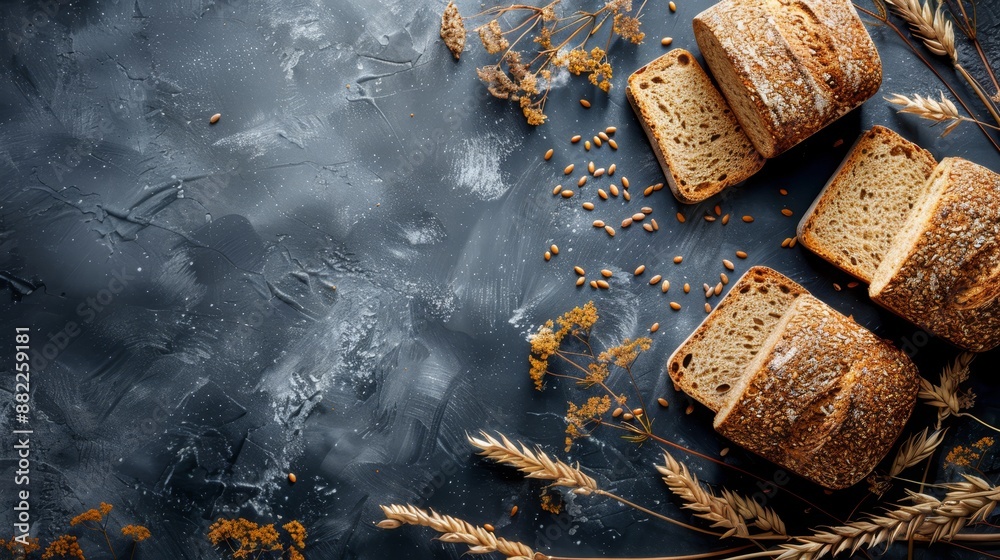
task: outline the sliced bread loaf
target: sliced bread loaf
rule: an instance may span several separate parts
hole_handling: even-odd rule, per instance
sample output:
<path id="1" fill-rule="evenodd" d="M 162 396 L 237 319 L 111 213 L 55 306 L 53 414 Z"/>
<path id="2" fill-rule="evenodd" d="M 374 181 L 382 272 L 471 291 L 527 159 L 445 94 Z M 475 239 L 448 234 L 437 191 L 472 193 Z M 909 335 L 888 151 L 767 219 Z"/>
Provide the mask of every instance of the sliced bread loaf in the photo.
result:
<path id="1" fill-rule="evenodd" d="M 928 180 L 937 162 L 930 153 L 885 127 L 876 126 L 861 136 L 804 216 L 798 227 L 798 239 L 807 248 L 848 273 L 865 282 L 870 282 L 877 268 L 914 207 L 928 192 Z"/>
<path id="2" fill-rule="evenodd" d="M 876 271 L 869 287 L 869 294 L 874 301 L 935 334 L 967 350 L 981 352 L 1000 346 L 1000 175 L 962 158 L 945 158 L 935 169 L 929 181 L 929 193 L 912 212 Z"/>
<path id="3" fill-rule="evenodd" d="M 876 93 L 881 83 L 881 63 L 874 45 L 850 0 L 723 0 L 695 17 L 693 24 L 696 39 L 705 60 L 736 116 L 758 151 L 768 159 L 780 154 L 856 107 Z"/>
<path id="4" fill-rule="evenodd" d="M 904 354 L 816 298 L 806 294 L 796 298 L 770 334 L 731 392 L 731 397 L 715 417 L 714 426 L 718 432 L 744 448 L 829 488 L 837 489 L 851 486 L 869 474 L 889 450 L 902 429 L 913 408 L 919 383 L 916 368 Z"/>
<path id="5" fill-rule="evenodd" d="M 726 187 L 741 182 L 758 171 L 765 161 L 756 151 L 724 99 L 692 54 L 682 49 L 674 49 L 639 69 L 629 77 L 626 94 L 648 137 L 672 192 L 683 203 L 697 203 L 717 193 Z"/>
<path id="6" fill-rule="evenodd" d="M 675 351 L 668 361 L 667 370 L 676 386 L 712 410 L 719 411 L 731 398 L 732 389 L 740 382 L 747 366 L 761 350 L 766 339 L 796 298 L 807 293 L 805 289 L 786 277 L 767 267 L 753 267 L 742 276 L 696 331 Z"/>

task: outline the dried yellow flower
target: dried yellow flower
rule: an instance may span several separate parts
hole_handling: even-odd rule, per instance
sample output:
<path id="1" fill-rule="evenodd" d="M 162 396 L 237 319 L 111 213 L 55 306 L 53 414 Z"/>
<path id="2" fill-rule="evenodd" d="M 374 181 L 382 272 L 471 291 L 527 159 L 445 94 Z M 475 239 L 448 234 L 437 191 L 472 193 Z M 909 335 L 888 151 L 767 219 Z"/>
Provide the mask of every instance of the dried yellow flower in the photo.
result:
<path id="1" fill-rule="evenodd" d="M 122 536 L 131 537 L 134 542 L 141 542 L 151 537 L 151 533 L 150 530 L 142 525 L 131 525 L 124 525 L 121 529 Z"/>
<path id="2" fill-rule="evenodd" d="M 281 527 L 288 533 L 290 538 L 294 545 L 300 549 L 304 549 L 306 537 L 307 535 L 306 530 L 300 522 L 296 520 L 293 520 Z"/>
<path id="3" fill-rule="evenodd" d="M 492 20 L 487 24 L 482 26 L 477 29 L 480 39 L 489 54 L 496 54 L 505 50 L 510 46 L 508 41 L 503 35 L 502 28 L 497 20 Z"/>
<path id="4" fill-rule="evenodd" d="M 627 16 L 623 14 L 615 14 L 613 21 L 613 31 L 624 39 L 628 40 L 634 44 L 639 44 L 643 42 L 645 35 L 640 29 L 641 22 L 637 17 Z"/>
<path id="5" fill-rule="evenodd" d="M 463 19 L 459 13 L 457 8 L 453 2 L 449 2 L 442 16 L 440 35 L 446 45 L 453 55 L 456 60 L 459 59 L 461 54 L 464 50 L 466 39 L 466 31 Z"/>
<path id="6" fill-rule="evenodd" d="M 42 554 L 42 560 L 48 560 L 56 558 L 75 558 L 79 560 L 86 560 L 84 553 L 78 543 L 77 537 L 69 535 L 63 535 L 52 541 Z"/>

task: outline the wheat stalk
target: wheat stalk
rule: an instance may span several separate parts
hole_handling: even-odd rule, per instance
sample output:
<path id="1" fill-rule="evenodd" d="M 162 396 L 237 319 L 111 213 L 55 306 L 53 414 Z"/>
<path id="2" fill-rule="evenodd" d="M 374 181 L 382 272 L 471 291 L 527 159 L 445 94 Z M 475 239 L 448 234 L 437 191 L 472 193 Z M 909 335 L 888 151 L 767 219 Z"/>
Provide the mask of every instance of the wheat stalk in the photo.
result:
<path id="1" fill-rule="evenodd" d="M 551 459 L 540 448 L 530 449 L 520 442 L 516 444 L 500 433 L 500 440 L 484 432 L 480 432 L 481 438 L 466 435 L 469 443 L 481 450 L 478 454 L 497 462 L 515 467 L 529 478 L 552 481 L 552 485 L 570 488 L 575 494 L 588 495 L 598 490 L 597 482 L 592 478 L 581 471 L 578 466 L 574 467 L 560 461 Z"/>
<path id="2" fill-rule="evenodd" d="M 498 552 L 513 560 L 530 560 L 535 557 L 534 551 L 522 543 L 501 538 L 484 528 L 450 516 L 439 514 L 432 510 L 425 510 L 408 504 L 398 505 L 380 506 L 386 519 L 379 522 L 377 526 L 384 529 L 395 529 L 404 524 L 429 527 L 442 534 L 439 539 L 444 542 L 469 545 L 469 553 L 482 554 Z"/>
<path id="3" fill-rule="evenodd" d="M 724 489 L 721 496 L 745 521 L 752 521 L 755 526 L 768 535 L 788 536 L 784 522 L 776 512 L 772 509 L 761 505 L 755 500 Z"/>
<path id="4" fill-rule="evenodd" d="M 939 429 L 929 434 L 929 429 L 925 428 L 922 432 L 911 435 L 901 446 L 889 471 L 889 477 L 896 477 L 906 469 L 916 465 L 931 456 L 943 441 L 945 430 Z"/>
<path id="5" fill-rule="evenodd" d="M 908 23 L 914 35 L 921 40 L 927 49 L 939 56 L 948 56 L 954 65 L 958 65 L 958 59 L 953 24 L 945 16 L 941 5 L 933 12 L 928 1 L 921 5 L 919 0 L 887 0 L 893 7 L 895 12 Z"/>
<path id="6" fill-rule="evenodd" d="M 695 475 L 690 472 L 684 464 L 677 461 L 668 453 L 664 452 L 664 464 L 655 466 L 671 492 L 687 503 L 683 507 L 695 511 L 696 516 L 712 522 L 712 527 L 724 529 L 723 538 L 735 535 L 741 537 L 749 537 L 749 532 L 742 516 L 723 498 L 718 497 L 709 489 L 702 486 Z"/>
<path id="7" fill-rule="evenodd" d="M 942 92 L 940 102 L 930 97 L 925 98 L 917 94 L 912 98 L 899 94 L 892 94 L 892 97 L 885 97 L 884 99 L 895 105 L 902 107 L 898 112 L 913 114 L 925 119 L 939 123 L 951 121 L 945 128 L 941 135 L 943 137 L 949 135 L 962 121 L 975 121 L 959 114 L 958 110 L 954 103 L 947 99 Z"/>
<path id="8" fill-rule="evenodd" d="M 937 427 L 940 428 L 943 421 L 952 415 L 959 415 L 963 406 L 962 400 L 958 390 L 960 384 L 968 379 L 969 369 L 975 355 L 969 352 L 963 352 L 951 363 L 945 366 L 940 375 L 939 385 L 935 385 L 921 377 L 918 398 L 923 400 L 929 405 L 938 409 Z"/>
<path id="9" fill-rule="evenodd" d="M 913 504 L 900 505 L 895 509 L 858 521 L 816 532 L 809 536 L 797 537 L 790 543 L 779 546 L 784 551 L 777 560 L 813 560 L 847 551 L 853 554 L 861 548 L 871 548 L 883 543 L 889 544 L 897 540 L 918 539 L 932 543 L 941 540 L 961 539 L 959 532 L 963 527 L 985 520 L 995 508 L 1000 498 L 1000 490 L 981 478 L 965 475 L 965 482 L 949 483 L 944 485 L 948 490 L 943 500 L 925 494 L 908 492 L 908 498 Z"/>

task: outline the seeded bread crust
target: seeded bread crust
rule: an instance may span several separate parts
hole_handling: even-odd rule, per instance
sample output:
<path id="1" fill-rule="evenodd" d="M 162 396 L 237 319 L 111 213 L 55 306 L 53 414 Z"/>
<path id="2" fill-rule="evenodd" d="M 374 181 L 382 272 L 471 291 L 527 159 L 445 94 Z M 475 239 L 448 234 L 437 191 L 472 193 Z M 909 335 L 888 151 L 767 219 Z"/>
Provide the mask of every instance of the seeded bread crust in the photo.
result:
<path id="1" fill-rule="evenodd" d="M 797 236 L 802 245 L 836 266 L 866 283 L 870 282 L 880 262 L 891 246 L 895 235 L 903 227 L 910 213 L 928 193 L 928 180 L 937 162 L 930 153 L 885 127 L 875 126 L 860 137 L 803 217 L 798 227 Z"/>
<path id="2" fill-rule="evenodd" d="M 743 181 L 758 171 L 764 164 L 764 158 L 757 152 L 724 99 L 692 54 L 683 49 L 674 49 L 637 70 L 629 77 L 626 94 L 651 144 L 672 192 L 679 201 L 690 204 L 705 200 L 727 187 Z"/>
<path id="3" fill-rule="evenodd" d="M 917 369 L 904 354 L 811 295 L 803 295 L 797 298 L 769 337 L 761 351 L 748 367 L 742 383 L 734 389 L 732 399 L 716 415 L 714 425 L 717 431 L 737 444 L 826 488 L 839 489 L 853 485 L 869 474 L 890 449 L 913 410 L 919 385 Z"/>
<path id="4" fill-rule="evenodd" d="M 975 352 L 983 352 L 1000 346 L 1000 175 L 962 158 L 945 158 L 936 168 L 930 180 L 932 193 L 911 214 L 873 278 L 869 291 L 871 298 L 879 304 L 960 347 Z"/>
<path id="5" fill-rule="evenodd" d="M 850 0 L 723 0 L 695 17 L 693 24 L 696 39 L 702 54 L 734 112 L 756 148 L 764 157 L 771 158 L 789 149 L 862 103 L 878 91 L 882 75 L 880 57 Z"/>
<path id="6" fill-rule="evenodd" d="M 731 397 L 733 387 L 737 385 L 744 374 L 745 368 L 760 350 L 770 333 L 797 297 L 808 293 L 803 287 L 772 269 L 758 266 L 750 268 L 733 286 L 729 292 L 688 339 L 672 354 L 667 363 L 667 371 L 676 386 L 713 411 L 719 411 Z"/>

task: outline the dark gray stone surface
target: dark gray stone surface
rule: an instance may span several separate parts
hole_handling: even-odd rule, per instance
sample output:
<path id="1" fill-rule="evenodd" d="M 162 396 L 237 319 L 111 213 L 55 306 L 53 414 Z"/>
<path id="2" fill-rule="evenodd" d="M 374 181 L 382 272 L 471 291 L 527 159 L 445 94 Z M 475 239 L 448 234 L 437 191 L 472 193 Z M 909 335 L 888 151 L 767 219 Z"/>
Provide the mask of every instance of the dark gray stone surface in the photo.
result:
<path id="1" fill-rule="evenodd" d="M 595 556 L 682 554 L 721 548 L 714 542 L 595 498 L 574 498 L 562 517 L 539 511 L 536 485 L 472 457 L 463 435 L 481 428 L 500 430 L 561 452 L 565 400 L 580 398 L 570 385 L 535 393 L 527 376 L 527 336 L 543 321 L 593 297 L 603 315 L 595 336 L 601 344 L 643 334 L 658 320 L 653 348 L 638 363 L 639 383 L 647 397 L 665 395 L 675 406 L 655 412 L 656 433 L 712 456 L 724 446 L 704 408 L 685 416 L 686 402 L 660 376 L 667 356 L 704 318 L 698 285 L 722 271 L 719 262 L 740 248 L 751 253 L 736 274 L 757 263 L 775 267 L 883 337 L 913 348 L 922 373 L 933 378 L 955 351 L 873 305 L 861 289 L 834 291 L 849 280 L 802 249 L 779 248 L 860 131 L 885 123 L 940 156 L 960 155 L 1000 171 L 1000 158 L 974 126 L 965 124 L 944 140 L 915 118 L 897 115 L 880 97 L 893 92 L 935 95 L 942 86 L 890 29 L 870 26 L 885 64 L 881 95 L 779 159 L 745 184 L 697 206 L 681 208 L 665 190 L 629 206 L 652 205 L 662 229 L 654 236 L 634 227 L 611 239 L 589 227 L 595 216 L 549 194 L 564 165 L 587 161 L 567 138 L 615 125 L 621 150 L 591 152 L 643 187 L 663 177 L 623 92 L 627 74 L 664 51 L 658 38 L 672 35 L 675 46 L 696 50 L 689 20 L 711 2 L 683 0 L 673 15 L 663 2 L 651 2 L 644 13 L 645 45 L 613 45 L 614 88 L 607 97 L 577 78 L 552 91 L 546 126 L 530 128 L 512 105 L 487 97 L 473 70 L 489 60 L 476 42 L 456 64 L 437 36 L 443 2 L 284 0 L 213 2 L 206 0 L 68 1 L 4 1 L 0 17 L 0 266 L 4 396 L 13 388 L 13 328 L 31 327 L 40 357 L 33 362 L 33 503 L 36 533 L 46 537 L 66 529 L 68 518 L 102 500 L 116 504 L 116 522 L 145 523 L 155 532 L 142 558 L 215 558 L 203 536 L 212 519 L 240 514 L 260 520 L 300 519 L 310 531 L 309 558 L 456 558 L 461 550 L 431 541 L 428 530 L 375 530 L 379 503 L 414 501 L 497 527 L 503 535 L 560 555 Z M 673 516 L 685 517 L 651 469 L 660 452 L 654 444 L 635 449 L 608 429 L 570 455 L 613 490 Z M 673 282 L 670 296 L 619 273 L 606 293 L 574 288 L 572 266 L 628 272 L 641 262 Z M 980 417 L 997 422 L 996 351 L 978 358 L 974 370 Z M 797 478 L 788 487 L 838 516 L 847 516 L 866 489 L 826 495 Z M 703 480 L 754 494 L 756 480 L 680 453 Z M 0 496 L 13 496 L 12 411 L 3 399 Z M 796 525 L 833 523 L 781 491 L 767 501 Z M 979 10 L 983 43 L 997 61 L 1000 10 L 983 0 Z M 735 449 L 726 460 L 769 480 L 776 468 Z M 696 218 L 716 204 L 756 222 L 708 223 Z M 972 422 L 958 422 L 946 448 L 986 433 Z M 941 546 L 919 557 L 979 557 L 955 547 Z M 549 264 L 540 255 L 554 241 L 563 251 Z M 680 209 L 695 219 L 681 225 L 671 217 Z M 937 464 L 933 472 L 952 479 L 958 474 Z M 554 145 L 558 154 L 547 164 L 540 155 Z M 686 280 L 695 287 L 688 296 L 675 293 Z M 464 14 L 481 9 L 477 3 L 460 2 Z M 666 305 L 674 298 L 686 306 L 675 314 Z M 940 71 L 971 99 L 948 68 Z M 586 111 L 575 100 L 585 96 L 595 104 Z M 101 546 L 85 534 L 85 549 Z"/>

